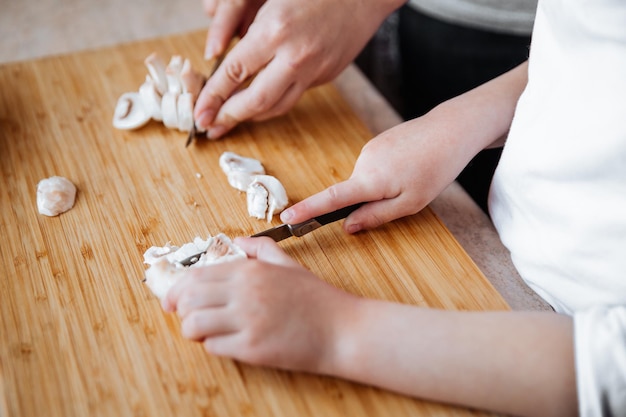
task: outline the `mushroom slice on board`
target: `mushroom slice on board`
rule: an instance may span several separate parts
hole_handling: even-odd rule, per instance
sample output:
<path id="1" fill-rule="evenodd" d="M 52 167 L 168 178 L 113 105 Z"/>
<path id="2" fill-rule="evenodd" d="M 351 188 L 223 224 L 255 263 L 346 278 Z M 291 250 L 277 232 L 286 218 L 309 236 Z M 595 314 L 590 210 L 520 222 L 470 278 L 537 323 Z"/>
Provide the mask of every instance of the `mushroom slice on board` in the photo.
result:
<path id="1" fill-rule="evenodd" d="M 269 175 L 257 175 L 253 177 L 251 182 L 247 189 L 247 202 L 248 212 L 250 216 L 260 219 L 266 217 L 268 222 L 271 222 L 274 214 L 279 213 L 288 205 L 288 198 L 284 187 L 277 178 Z"/>
<path id="2" fill-rule="evenodd" d="M 174 55 L 171 59 L 165 70 L 166 77 L 167 81 L 167 86 L 168 91 L 178 94 L 182 93 L 182 86 L 180 76 L 183 64 L 182 56 L 178 55 Z"/>
<path id="3" fill-rule="evenodd" d="M 168 91 L 163 95 L 161 103 L 161 108 L 163 120 L 164 125 L 169 128 L 174 129 L 178 129 L 179 126 L 178 121 L 178 112 L 177 108 L 178 94 L 173 93 Z"/>
<path id="4" fill-rule="evenodd" d="M 203 75 L 193 70 L 189 59 L 185 59 L 180 72 L 180 80 L 183 88 L 183 92 L 187 92 L 192 94 L 194 104 L 204 84 L 205 80 Z"/>
<path id="5" fill-rule="evenodd" d="M 168 82 L 166 72 L 166 68 L 165 64 L 158 54 L 154 52 L 147 57 L 144 61 L 144 63 L 148 69 L 150 75 L 154 81 L 157 90 L 161 95 L 165 94 L 168 90 Z"/>
<path id="6" fill-rule="evenodd" d="M 127 130 L 136 129 L 143 126 L 151 119 L 151 115 L 146 110 L 142 99 L 138 92 L 128 92 L 120 96 L 116 105 L 113 118 L 113 126 L 118 129 Z"/>
<path id="7" fill-rule="evenodd" d="M 151 77 L 147 74 L 146 81 L 139 87 L 139 93 L 143 102 L 144 106 L 146 110 L 154 120 L 158 121 L 162 121 L 161 102 L 161 96 L 157 90 L 155 83 Z"/>
<path id="8" fill-rule="evenodd" d="M 261 162 L 255 159 L 241 156 L 233 152 L 224 152 L 219 159 L 219 164 L 224 173 L 227 175 L 228 181 L 231 186 L 241 191 L 246 192 L 251 182 L 253 176 L 265 174 L 265 170 Z"/>
<path id="9" fill-rule="evenodd" d="M 193 115 L 193 98 L 191 93 L 183 93 L 178 96 L 177 103 L 178 130 L 188 132 L 192 130 L 194 124 Z"/>

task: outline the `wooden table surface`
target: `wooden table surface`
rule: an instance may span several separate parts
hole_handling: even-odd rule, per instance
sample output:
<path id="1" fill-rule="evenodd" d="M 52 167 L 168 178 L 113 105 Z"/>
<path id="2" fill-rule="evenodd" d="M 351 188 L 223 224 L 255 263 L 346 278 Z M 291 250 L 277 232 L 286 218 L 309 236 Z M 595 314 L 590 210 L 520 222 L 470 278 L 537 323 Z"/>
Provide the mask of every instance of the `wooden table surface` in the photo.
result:
<path id="1" fill-rule="evenodd" d="M 372 136 L 331 84 L 308 91 L 291 113 L 268 122 L 241 125 L 225 140 L 184 147 L 186 135 L 153 122 L 138 131 L 116 131 L 111 124 L 114 105 L 123 92 L 137 90 L 147 72 L 142 59 L 155 50 L 167 59 L 175 53 L 191 59 L 195 67 L 207 71 L 200 55 L 205 33 L 198 32 L 97 50 L 0 66 L 0 168 L 2 175 L 0 194 L 1 266 L 0 297 L 0 412 L 5 416 L 207 416 L 268 416 L 483 415 L 473 411 L 428 402 L 337 379 L 256 367 L 208 355 L 199 344 L 181 338 L 177 316 L 163 313 L 157 300 L 143 284 L 143 252 L 152 245 L 179 244 L 210 234 L 247 235 L 274 225 L 248 217 L 244 196 L 229 186 L 217 163 L 222 152 L 231 151 L 262 160 L 268 172 L 283 181 L 291 201 L 297 201 L 349 176 L 362 145 Z M 332 284 L 359 295 L 445 309 L 505 309 L 509 308 L 429 207 L 421 213 L 354 236 L 345 235 L 337 222 L 304 237 L 281 242 L 281 246 L 292 256 Z M 57 217 L 44 217 L 36 211 L 36 186 L 41 179 L 54 175 L 66 176 L 79 187 L 75 208 Z"/>

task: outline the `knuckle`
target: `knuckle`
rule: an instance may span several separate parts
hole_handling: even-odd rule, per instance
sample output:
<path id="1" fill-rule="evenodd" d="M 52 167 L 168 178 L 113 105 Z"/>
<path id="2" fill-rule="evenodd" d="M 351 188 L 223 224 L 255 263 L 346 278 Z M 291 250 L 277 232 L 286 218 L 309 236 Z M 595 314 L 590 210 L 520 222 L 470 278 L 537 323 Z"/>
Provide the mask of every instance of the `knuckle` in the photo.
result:
<path id="1" fill-rule="evenodd" d="M 240 355 L 246 359 L 246 361 L 252 364 L 262 364 L 267 362 L 266 355 L 263 351 L 262 340 L 263 338 L 254 332 L 247 332 L 241 343 L 240 348 Z"/>
<path id="2" fill-rule="evenodd" d="M 265 27 L 266 32 L 266 36 L 273 42 L 277 42 L 281 43 L 292 35 L 293 29 L 292 19 L 286 11 L 282 10 L 275 11 L 275 13 L 270 24 Z"/>
<path id="3" fill-rule="evenodd" d="M 251 114 L 254 114 L 267 111 L 271 108 L 273 103 L 268 92 L 264 91 L 258 91 L 249 97 L 245 106 Z"/>
<path id="4" fill-rule="evenodd" d="M 189 307 L 191 303 L 190 297 L 188 293 L 186 292 L 182 292 L 178 298 L 177 307 L 178 314 L 183 317 L 189 313 L 190 309 Z"/>
<path id="5" fill-rule="evenodd" d="M 206 338 L 203 342 L 204 349 L 210 354 L 220 356 L 224 356 L 227 352 L 225 351 L 223 343 L 220 343 L 220 340 L 215 338 Z"/>
<path id="6" fill-rule="evenodd" d="M 201 335 L 203 320 L 201 316 L 198 313 L 192 312 L 183 320 L 182 325 L 181 331 L 184 337 L 190 339 L 198 339 Z"/>
<path id="7" fill-rule="evenodd" d="M 339 201 L 340 197 L 340 192 L 338 188 L 337 184 L 334 184 L 327 188 L 327 190 L 328 198 L 331 204 L 337 203 Z"/>
<path id="8" fill-rule="evenodd" d="M 258 272 L 259 267 L 258 262 L 254 259 L 249 259 L 243 261 L 239 263 L 237 270 L 236 278 L 243 280 L 246 284 L 250 284 L 254 282 L 254 278 Z"/>
<path id="9" fill-rule="evenodd" d="M 204 3 L 203 1 L 203 10 L 205 14 L 206 15 L 210 17 L 214 16 L 215 12 L 215 5 L 213 2 L 209 1 L 205 1 Z"/>
<path id="10" fill-rule="evenodd" d="M 309 42 L 304 46 L 298 49 L 289 62 L 289 66 L 292 72 L 299 72 L 307 67 L 309 63 L 317 58 L 322 56 L 322 52 L 320 47 L 315 43 Z M 322 65 L 324 60 L 319 60 L 319 64 Z"/>
<path id="11" fill-rule="evenodd" d="M 246 67 L 241 61 L 235 60 L 225 64 L 225 73 L 229 80 L 233 83 L 238 85 L 242 83 L 248 79 L 250 75 L 250 71 Z"/>
<path id="12" fill-rule="evenodd" d="M 373 213 L 370 217 L 369 219 L 368 226 L 372 228 L 378 227 L 386 222 L 386 220 L 380 216 L 375 213 Z"/>

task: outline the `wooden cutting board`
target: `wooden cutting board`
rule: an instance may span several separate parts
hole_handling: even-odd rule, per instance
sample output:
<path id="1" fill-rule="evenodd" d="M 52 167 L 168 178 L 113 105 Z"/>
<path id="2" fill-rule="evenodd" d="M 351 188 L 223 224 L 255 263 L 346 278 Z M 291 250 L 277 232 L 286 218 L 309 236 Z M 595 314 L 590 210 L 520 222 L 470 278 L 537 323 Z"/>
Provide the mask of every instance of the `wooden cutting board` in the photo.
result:
<path id="1" fill-rule="evenodd" d="M 231 151 L 261 160 L 269 173 L 281 179 L 294 202 L 348 177 L 361 148 L 371 135 L 330 84 L 309 91 L 288 115 L 266 122 L 241 125 L 224 140 L 198 142 L 185 149 L 186 135 L 153 122 L 138 131 L 116 131 L 110 123 L 117 98 L 126 91 L 136 91 L 146 76 L 143 59 L 155 50 L 167 61 L 175 53 L 191 59 L 195 67 L 207 73 L 209 66 L 200 59 L 205 34 L 200 32 L 99 50 L 8 65 L 0 67 L 0 169 L 2 174 L 0 193 L 1 266 L 0 297 L 0 413 L 5 416 L 278 416 L 477 415 L 471 411 L 422 401 L 337 379 L 255 367 L 206 354 L 201 345 L 181 338 L 177 316 L 163 313 L 158 302 L 143 283 L 143 252 L 152 245 L 179 244 L 222 231 L 230 236 L 248 235 L 280 223 L 276 217 L 272 224 L 247 217 L 245 195 L 230 187 L 217 162 L 222 152 Z M 508 309 L 505 303 L 429 208 L 416 215 L 352 237 L 344 233 L 337 222 L 302 238 L 283 241 L 280 245 L 291 255 L 332 284 L 359 295 L 445 309 Z M 37 213 L 36 188 L 39 180 L 54 175 L 66 176 L 79 187 L 75 208 L 52 219 Z"/>

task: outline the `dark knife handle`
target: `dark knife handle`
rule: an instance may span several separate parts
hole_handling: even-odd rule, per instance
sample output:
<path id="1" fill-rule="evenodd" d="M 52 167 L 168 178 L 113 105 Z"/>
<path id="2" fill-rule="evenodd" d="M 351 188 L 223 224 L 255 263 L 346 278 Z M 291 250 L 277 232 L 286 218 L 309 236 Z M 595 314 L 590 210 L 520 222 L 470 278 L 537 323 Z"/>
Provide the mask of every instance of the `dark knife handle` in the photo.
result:
<path id="1" fill-rule="evenodd" d="M 322 226 L 339 220 L 345 218 L 365 203 L 359 203 L 333 211 L 298 224 L 289 225 L 289 228 L 293 236 L 300 237 Z"/>
<path id="2" fill-rule="evenodd" d="M 321 225 L 325 225 L 345 218 L 350 214 L 359 208 L 366 203 L 363 202 L 355 204 L 339 209 L 332 212 L 315 217 L 315 220 L 321 224 Z"/>

